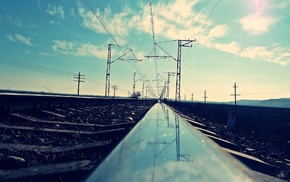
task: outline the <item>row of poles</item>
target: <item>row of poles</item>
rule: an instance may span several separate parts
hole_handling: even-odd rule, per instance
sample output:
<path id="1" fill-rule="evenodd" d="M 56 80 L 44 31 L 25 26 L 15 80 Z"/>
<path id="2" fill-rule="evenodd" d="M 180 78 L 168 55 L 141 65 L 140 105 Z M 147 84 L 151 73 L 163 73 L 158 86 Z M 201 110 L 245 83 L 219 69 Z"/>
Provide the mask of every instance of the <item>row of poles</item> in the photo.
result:
<path id="1" fill-rule="evenodd" d="M 169 99 L 169 90 L 170 80 L 170 76 L 175 76 L 175 72 L 166 72 L 168 75 L 168 77 L 166 81 L 159 73 L 159 76 L 163 79 L 165 84 L 164 85 L 162 92 L 160 96 L 160 99 L 164 99 L 165 98 Z M 80 89 L 80 84 L 81 82 L 85 82 L 84 79 L 85 81 L 84 75 L 82 75 L 79 71 L 79 73 L 74 75 L 74 81 L 78 83 L 77 88 L 77 94 L 79 97 Z M 149 81 L 150 80 L 143 80 L 142 93 L 142 98 L 147 98 L 149 98 L 148 94 L 150 91 L 150 87 L 148 86 L 146 86 L 146 96 L 144 97 L 144 95 L 145 83 Z M 235 82 L 233 87 L 234 89 L 234 93 L 230 95 L 233 96 L 234 96 L 234 104 L 236 108 L 237 102 L 237 96 L 240 96 L 240 94 L 237 94 L 237 89 L 238 87 L 236 83 Z M 136 84 L 137 80 L 138 81 L 142 79 L 136 80 L 136 73 L 134 73 L 133 82 L 133 95 L 135 94 Z M 118 90 L 118 86 L 116 85 L 114 85 L 111 87 L 114 91 L 114 98 L 116 95 L 116 90 Z M 207 95 L 207 91 L 205 89 L 203 99 L 205 104 L 208 97 Z M 191 101 L 193 101 L 193 94 L 191 94 Z M 128 90 L 128 97 L 130 96 L 130 92 Z M 106 97 L 109 96 L 109 92 L 108 95 L 105 95 Z M 186 94 L 184 99 L 185 101 L 186 99 Z M 107 91 L 107 86 L 106 89 Z"/>
<path id="2" fill-rule="evenodd" d="M 170 76 L 175 76 L 175 72 L 166 72 L 168 75 L 168 77 L 166 81 L 159 73 L 159 76 L 163 79 L 165 84 L 164 85 L 160 98 L 160 99 L 164 99 L 165 98 L 169 99 L 169 90 L 170 80 Z M 79 73 L 74 75 L 74 81 L 78 82 L 77 90 L 77 94 L 79 97 L 80 88 L 80 84 L 81 82 L 85 82 L 84 79 L 85 81 L 84 75 L 82 75 L 79 71 Z M 237 94 L 237 89 L 238 87 L 236 83 L 235 82 L 233 87 L 234 89 L 234 93 L 230 95 L 233 96 L 234 96 L 234 104 L 236 108 L 237 102 L 237 96 L 240 96 L 240 94 Z M 142 98 L 148 98 L 149 98 L 148 94 L 150 91 L 150 87 L 148 86 L 146 86 L 146 96 L 144 97 L 144 95 L 145 83 L 150 80 L 143 81 L 142 92 Z M 133 84 L 133 94 L 135 94 L 136 84 L 137 80 L 138 81 L 142 79 L 136 80 L 136 74 L 134 71 Z M 114 91 L 114 98 L 116 95 L 116 90 L 118 90 L 118 86 L 116 85 L 114 85 L 111 87 Z M 208 96 L 207 97 L 207 92 L 205 89 L 203 99 L 204 99 L 204 103 L 206 103 Z M 191 101 L 193 101 L 193 94 L 191 94 Z M 130 96 L 130 92 L 128 90 L 128 97 Z M 109 92 L 108 95 L 105 95 L 106 97 L 109 96 Z M 184 99 L 185 101 L 186 99 L 186 94 Z"/>
<path id="3" fill-rule="evenodd" d="M 181 84 L 180 86 L 181 80 L 181 51 L 182 47 L 192 47 L 191 43 L 195 41 L 196 40 L 177 40 L 178 42 L 178 47 L 177 58 L 176 58 L 172 56 L 159 46 L 155 44 L 164 51 L 167 55 L 168 56 L 159 56 L 155 55 L 151 56 L 145 56 L 148 58 L 155 58 L 153 59 L 160 58 L 172 57 L 177 63 L 177 68 L 176 72 L 168 72 L 168 77 L 170 77 L 170 74 L 176 74 L 176 84 L 175 101 L 180 101 L 181 97 L 180 96 Z M 107 66 L 106 75 L 105 95 L 105 97 L 109 97 L 110 93 L 110 74 L 111 64 L 118 60 L 124 60 L 122 57 L 127 54 L 125 54 L 114 60 L 112 60 L 112 54 L 111 56 L 112 46 L 115 44 L 108 44 Z M 133 84 L 133 96 L 136 92 L 135 93 L 136 82 L 140 80 L 144 82 L 148 82 L 150 80 L 143 80 L 142 76 L 139 80 L 136 80 L 136 73 L 134 73 Z M 165 87 L 159 95 L 161 96 L 158 98 L 164 97 L 164 93 L 165 91 Z M 158 73 L 156 76 L 157 87 L 159 87 Z M 166 89 L 167 93 L 168 95 L 169 93 L 169 84 L 167 83 Z M 144 87 L 143 85 L 142 92 L 142 98 L 144 95 Z M 167 82 L 169 82 L 169 78 L 168 80 Z M 152 89 L 154 88 L 149 88 Z"/>
<path id="4" fill-rule="evenodd" d="M 236 108 L 237 102 L 237 96 L 240 96 L 240 94 L 237 94 L 237 89 L 238 87 L 236 83 L 235 82 L 233 87 L 234 89 L 234 93 L 232 94 L 230 94 L 230 96 L 234 96 L 234 104 Z M 202 98 L 204 99 L 204 103 L 206 103 L 208 96 L 207 97 L 207 92 L 205 89 L 204 94 L 204 96 Z M 193 94 L 191 94 L 191 101 L 193 101 L 194 97 L 193 99 Z M 184 100 L 186 101 L 186 96 L 185 94 Z"/>

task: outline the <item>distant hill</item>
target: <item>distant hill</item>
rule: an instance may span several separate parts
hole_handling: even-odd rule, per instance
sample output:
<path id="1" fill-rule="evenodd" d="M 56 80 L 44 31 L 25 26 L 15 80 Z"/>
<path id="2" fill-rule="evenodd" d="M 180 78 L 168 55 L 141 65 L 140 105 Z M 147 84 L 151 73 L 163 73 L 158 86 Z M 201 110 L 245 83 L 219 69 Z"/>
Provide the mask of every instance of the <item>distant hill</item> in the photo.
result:
<path id="1" fill-rule="evenodd" d="M 239 100 L 237 101 L 237 105 L 242 105 L 253 106 L 270 107 L 288 108 L 290 108 L 290 98 L 280 98 L 278 99 L 259 100 Z M 230 103 L 232 103 L 231 101 Z"/>

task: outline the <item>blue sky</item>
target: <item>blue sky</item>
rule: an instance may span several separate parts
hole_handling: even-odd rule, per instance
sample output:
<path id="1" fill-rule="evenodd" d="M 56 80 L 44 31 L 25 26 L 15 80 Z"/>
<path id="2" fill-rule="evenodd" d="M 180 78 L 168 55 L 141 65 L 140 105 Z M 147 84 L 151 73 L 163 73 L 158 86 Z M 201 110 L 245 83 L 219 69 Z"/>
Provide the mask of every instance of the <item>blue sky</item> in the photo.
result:
<path id="1" fill-rule="evenodd" d="M 79 72 L 85 75 L 85 82 L 81 83 L 80 94 L 105 95 L 106 63 L 108 50 L 108 44 L 116 44 L 112 48 L 112 61 L 129 51 L 123 60 L 116 60 L 111 66 L 111 85 L 118 85 L 117 96 L 128 96 L 128 91 L 132 92 L 134 71 L 136 74 L 136 91 L 142 91 L 143 80 L 150 80 L 145 85 L 149 85 L 158 93 L 155 79 L 158 72 L 159 78 L 167 80 L 167 72 L 176 72 L 176 63 L 173 58 L 159 59 L 149 59 L 144 56 L 152 55 L 153 45 L 149 6 L 146 0 L 137 1 L 113 0 L 107 1 L 103 0 L 51 1 L 33 0 L 22 2 L 15 0 L 1 0 L 0 7 L 0 89 L 25 90 L 64 93 L 76 93 L 77 83 L 73 81 L 73 75 Z M 290 98 L 290 5 L 290 1 L 284 0 L 165 0 L 161 1 L 151 0 L 153 9 L 155 38 L 161 48 L 156 48 L 156 55 L 166 55 L 165 51 L 176 58 L 177 52 L 177 39 L 196 39 L 191 48 L 182 48 L 181 93 L 181 98 L 190 100 L 192 93 L 195 100 L 203 100 L 204 89 L 206 90 L 209 101 L 232 101 L 233 85 L 236 81 L 238 86 L 237 91 L 241 95 L 237 99 L 253 99 Z M 170 80 L 170 98 L 174 98 L 176 77 L 172 76 Z M 109 95 L 113 95 L 112 88 Z M 137 58 L 143 61 L 132 60 Z"/>

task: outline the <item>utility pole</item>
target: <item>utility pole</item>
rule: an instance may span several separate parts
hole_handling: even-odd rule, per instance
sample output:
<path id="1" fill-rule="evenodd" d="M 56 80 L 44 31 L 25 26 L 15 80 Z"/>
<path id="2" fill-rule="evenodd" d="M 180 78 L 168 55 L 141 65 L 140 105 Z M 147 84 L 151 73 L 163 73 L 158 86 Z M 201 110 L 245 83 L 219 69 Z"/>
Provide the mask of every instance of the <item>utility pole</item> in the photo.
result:
<path id="1" fill-rule="evenodd" d="M 148 93 L 147 97 L 149 100 L 151 93 L 151 89 L 149 87 L 148 91 L 147 95 Z"/>
<path id="2" fill-rule="evenodd" d="M 133 95 L 135 95 L 135 91 L 136 83 L 136 72 L 134 72 L 133 81 Z"/>
<path id="3" fill-rule="evenodd" d="M 148 80 L 143 80 L 142 91 L 142 100 L 145 96 L 146 97 L 144 93 L 144 89 L 146 89 L 147 89 L 147 87 L 147 85 L 145 88 L 145 83 L 150 81 Z M 146 92 L 147 94 L 147 91 L 148 90 L 146 90 Z"/>
<path id="4" fill-rule="evenodd" d="M 145 82 L 143 80 L 142 89 L 142 93 L 141 97 L 143 100 L 144 94 L 144 86 Z"/>
<path id="5" fill-rule="evenodd" d="M 114 85 L 113 84 L 112 88 L 114 91 L 114 98 L 115 96 L 115 91 L 118 90 L 118 86 Z"/>
<path id="6" fill-rule="evenodd" d="M 174 59 L 177 63 L 176 80 L 176 88 L 175 97 L 175 101 L 180 101 L 181 97 L 180 95 L 180 91 L 181 85 L 180 87 L 181 79 L 181 48 L 184 47 L 192 47 L 192 44 L 190 43 L 197 41 L 195 40 L 178 40 L 178 47 L 177 58 L 176 58 L 172 56 L 158 45 L 155 42 L 154 45 L 157 46 L 167 54 L 169 56 L 155 56 L 157 55 L 151 56 L 144 56 L 146 57 L 161 58 L 165 58 L 170 57 Z M 158 79 L 158 76 L 157 77 Z"/>
<path id="7" fill-rule="evenodd" d="M 236 107 L 236 97 L 241 95 L 239 94 L 238 93 L 237 95 L 236 90 L 238 87 L 236 84 L 235 82 L 233 87 L 234 89 L 234 94 L 231 94 L 231 96 L 235 96 L 234 97 L 235 109 Z"/>
<path id="8" fill-rule="evenodd" d="M 78 83 L 77 94 L 79 97 L 80 83 L 80 82 L 84 82 L 84 79 L 86 78 L 82 78 L 86 75 L 81 75 L 80 72 L 76 75 L 74 75 L 74 79 L 77 79 L 73 81 L 79 82 Z"/>
<path id="9" fill-rule="evenodd" d="M 184 47 L 192 47 L 191 43 L 196 40 L 178 40 L 178 49 L 177 58 L 176 62 L 177 60 L 177 64 L 176 81 L 176 86 L 175 101 L 180 101 L 180 91 L 181 85 L 180 87 L 181 79 L 181 48 Z"/>
<path id="10" fill-rule="evenodd" d="M 194 98 L 193 97 L 193 92 L 191 95 L 191 99 L 192 103 Z"/>
<path id="11" fill-rule="evenodd" d="M 159 99 L 161 100 L 165 98 L 166 86 L 166 82 L 164 82 L 164 85 L 161 93 Z"/>
<path id="12" fill-rule="evenodd" d="M 110 88 L 110 74 L 111 58 L 111 48 L 112 44 L 108 44 L 108 48 L 107 63 L 106 78 L 106 82 L 105 93 L 105 97 L 108 97 L 109 96 Z"/>
<path id="13" fill-rule="evenodd" d="M 146 89 L 146 91 L 145 95 L 146 99 L 148 99 L 148 95 L 149 89 L 151 87 L 147 86 L 145 87 Z"/>
<path id="14" fill-rule="evenodd" d="M 205 89 L 204 94 L 204 98 L 203 96 L 204 100 L 205 105 L 206 103 L 206 99 L 208 98 L 206 94 L 207 94 Z"/>
<path id="15" fill-rule="evenodd" d="M 111 54 L 112 49 L 111 51 L 112 46 L 116 46 L 113 44 L 108 44 L 108 48 L 107 63 L 106 78 L 105 93 L 105 97 L 108 97 L 110 93 L 110 70 L 111 64 L 118 60 L 125 60 L 121 58 L 127 54 L 133 50 L 130 50 L 126 52 L 122 55 L 114 60 L 111 59 L 112 55 Z"/>
<path id="16" fill-rule="evenodd" d="M 166 93 L 166 98 L 169 99 L 169 95 L 170 81 L 170 76 L 174 76 L 175 74 L 175 72 L 167 72 L 168 74 L 167 82 Z"/>

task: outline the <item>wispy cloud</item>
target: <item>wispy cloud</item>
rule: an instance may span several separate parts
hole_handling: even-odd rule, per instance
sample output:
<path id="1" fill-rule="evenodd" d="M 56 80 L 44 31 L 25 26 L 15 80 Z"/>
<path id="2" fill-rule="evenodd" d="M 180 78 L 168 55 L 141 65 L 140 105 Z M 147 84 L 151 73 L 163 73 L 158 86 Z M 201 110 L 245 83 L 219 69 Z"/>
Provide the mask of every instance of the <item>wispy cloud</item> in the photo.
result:
<path id="1" fill-rule="evenodd" d="M 84 44 L 82 44 L 78 47 L 77 48 L 76 55 L 79 56 L 94 56 L 98 58 L 102 59 L 106 58 L 107 53 L 107 49 L 103 47 L 99 47 L 88 43 Z"/>
<path id="2" fill-rule="evenodd" d="M 40 52 L 37 54 L 44 56 L 48 56 L 50 55 L 46 52 Z"/>
<path id="3" fill-rule="evenodd" d="M 148 4 L 140 3 L 139 8 L 143 11 L 134 11 L 130 9 L 127 11 L 129 7 L 123 8 L 121 12 L 112 14 L 110 6 L 103 9 L 99 9 L 94 13 L 83 7 L 78 2 L 78 12 L 82 20 L 82 26 L 83 26 L 96 32 L 97 33 L 107 33 L 106 29 L 114 36 L 118 37 L 120 36 L 126 36 L 130 34 L 130 31 L 146 33 L 147 34 L 151 34 L 151 30 L 150 13 L 149 9 Z M 181 38 L 192 38 L 193 35 L 197 33 L 197 29 L 193 29 L 193 25 L 199 25 L 205 23 L 205 15 L 198 16 L 197 12 L 193 10 L 198 1 L 182 0 L 177 0 L 170 3 L 162 2 L 155 4 L 153 9 L 154 17 L 154 28 L 156 36 L 159 37 L 172 39 Z M 106 28 L 104 30 L 103 24 Z M 97 19 L 99 18 L 102 23 Z"/>
<path id="4" fill-rule="evenodd" d="M 74 49 L 74 43 L 65 41 L 63 40 L 53 40 L 54 44 L 53 46 L 52 44 L 52 50 L 55 51 L 62 52 L 60 53 L 66 54 L 66 52 L 72 52 L 70 51 Z"/>
<path id="5" fill-rule="evenodd" d="M 272 9 L 277 10 L 281 10 L 288 7 L 289 5 L 290 7 L 290 2 L 288 1 L 282 1 L 278 2 L 280 1 L 276 1 L 274 2 L 273 0 L 273 4 L 269 4 L 265 3 L 264 6 L 265 7 L 259 7 L 259 10 L 262 11 L 270 10 Z"/>
<path id="6" fill-rule="evenodd" d="M 3 16 L 0 15 L 0 23 L 3 22 L 11 24 L 18 27 L 23 27 L 23 23 L 21 19 L 18 17 L 13 17 L 9 15 Z"/>
<path id="7" fill-rule="evenodd" d="M 238 55 L 238 54 L 241 50 L 241 48 L 239 44 L 235 41 L 228 43 L 216 43 L 214 46 L 216 49 L 221 51 L 233 54 Z"/>
<path id="8" fill-rule="evenodd" d="M 240 18 L 240 22 L 244 30 L 248 32 L 253 34 L 257 34 L 267 32 L 271 25 L 278 21 L 278 20 L 270 16 L 264 16 L 258 12 L 259 13 L 256 13 L 250 14 L 246 16 L 241 19 Z"/>
<path id="9" fill-rule="evenodd" d="M 219 40 L 217 39 L 223 37 L 228 34 L 228 27 L 220 25 L 217 26 L 209 30 L 209 33 L 201 37 L 201 38 L 198 42 L 200 45 L 213 49 L 228 53 L 245 58 L 246 58 L 258 61 L 263 61 L 278 64 L 284 66 L 290 63 L 290 48 L 287 48 L 280 45 L 279 44 L 267 47 L 265 46 L 254 46 L 244 47 L 240 45 L 237 41 L 233 41 L 225 44 L 224 40 Z"/>
<path id="10" fill-rule="evenodd" d="M 186 38 L 186 39 L 190 38 L 194 38 L 198 31 L 197 27 L 205 23 L 205 16 L 203 15 L 197 16 L 199 15 L 197 11 L 194 11 L 195 6 L 197 5 L 198 1 L 181 0 L 177 0 L 170 3 L 163 2 L 159 2 L 153 5 L 154 24 L 154 28 L 156 36 L 156 38 L 165 38 L 169 39 Z M 150 30 L 151 25 L 150 12 L 149 8 L 147 4 L 141 4 L 140 8 L 144 10 L 136 14 L 132 18 L 131 23 L 129 27 L 147 33 L 151 33 L 151 28 Z"/>
<path id="11" fill-rule="evenodd" d="M 202 32 L 202 36 L 197 40 L 198 43 L 206 47 L 212 48 L 219 47 L 223 44 L 225 44 L 226 43 L 221 43 L 216 40 L 217 39 L 222 38 L 228 35 L 229 27 L 227 25 L 223 25 L 219 24 L 221 25 L 217 25 L 211 28 L 206 31 L 205 30 Z M 215 45 L 215 44 L 220 44 L 216 46 Z M 220 49 L 219 49 L 219 50 L 223 51 Z M 229 51 L 224 51 L 227 52 Z"/>
<path id="12" fill-rule="evenodd" d="M 127 43 L 123 40 L 121 40 L 121 37 L 128 35 L 130 30 L 130 27 L 129 27 L 131 19 L 129 17 L 127 12 L 121 12 L 116 14 L 112 14 L 111 11 L 110 6 L 106 7 L 103 11 L 99 10 L 99 9 L 95 12 L 88 11 L 84 8 L 78 3 L 78 13 L 82 20 L 81 25 L 86 28 L 92 30 L 97 33 L 107 34 L 109 32 L 111 36 L 115 37 L 113 38 L 119 40 L 118 44 L 123 44 Z"/>
<path id="13" fill-rule="evenodd" d="M 54 52 L 58 52 L 65 55 L 76 56 L 93 56 L 98 58 L 103 59 L 106 57 L 107 53 L 107 48 L 105 47 L 99 47 L 95 45 L 89 43 L 79 44 L 63 40 L 53 40 L 53 44 L 54 43 L 51 47 Z"/>
<path id="14" fill-rule="evenodd" d="M 13 17 L 9 15 L 1 16 L 0 14 L 0 23 L 3 22 L 1 23 L 6 23 L 11 24 L 17 27 L 26 28 L 35 28 L 36 26 L 36 25 L 28 23 L 23 22 L 23 21 L 20 17 L 14 16 L 16 17 Z"/>
<path id="15" fill-rule="evenodd" d="M 88 12 L 83 8 L 79 8 L 79 14 L 82 19 L 82 26 L 84 26 L 84 27 L 92 30 L 96 32 L 97 33 L 106 33 L 105 29 L 102 26 L 99 22 L 97 18 L 92 12 Z"/>
<path id="16" fill-rule="evenodd" d="M 226 35 L 227 35 L 228 30 L 228 26 L 224 25 L 218 25 L 216 26 L 211 29 L 210 30 L 208 34 L 208 36 L 210 39 L 215 38 L 222 37 Z"/>
<path id="17" fill-rule="evenodd" d="M 55 24 L 55 22 L 56 21 L 53 20 L 49 21 L 49 24 Z"/>
<path id="18" fill-rule="evenodd" d="M 243 50 L 240 54 L 240 56 L 248 58 L 255 59 L 261 58 L 270 60 L 270 58 L 274 55 L 272 51 L 266 50 L 268 49 L 264 46 L 251 46 L 253 47 L 249 47 L 244 49 Z"/>
<path id="19" fill-rule="evenodd" d="M 282 65 L 283 66 L 284 66 L 290 63 L 290 55 L 289 48 L 281 47 L 277 46 L 272 48 L 268 48 L 264 46 L 251 46 L 253 47 L 248 47 L 243 49 L 239 54 L 242 57 L 249 58 L 255 60 L 265 61 Z"/>
<path id="20" fill-rule="evenodd" d="M 59 18 L 64 19 L 64 15 L 65 13 L 63 8 L 60 4 L 60 6 L 57 6 L 49 4 L 47 9 L 46 10 L 47 13 L 53 16 L 55 16 Z"/>
<path id="21" fill-rule="evenodd" d="M 37 0 L 37 2 L 39 10 L 43 11 L 42 10 L 41 5 L 41 1 L 39 0 Z"/>
<path id="22" fill-rule="evenodd" d="M 12 34 L 8 34 L 7 33 L 6 38 L 12 42 L 26 44 L 24 45 L 32 46 L 31 39 L 31 37 L 24 37 L 24 36 L 20 34 L 10 35 Z"/>
<path id="23" fill-rule="evenodd" d="M 233 34 L 232 29 L 229 25 L 223 24 L 216 24 L 208 19 L 208 13 L 201 13 L 198 7 L 202 6 L 204 2 L 200 1 L 182 0 L 174 0 L 170 3 L 166 2 L 159 2 L 153 5 L 154 23 L 155 39 L 188 39 L 198 38 L 197 43 L 203 46 L 232 54 L 238 56 L 255 60 L 265 61 L 275 63 L 282 65 L 288 64 L 289 60 L 288 53 L 284 51 L 284 53 L 278 51 L 274 48 L 259 46 L 243 47 L 238 41 L 229 39 Z M 100 18 L 103 24 L 107 29 L 113 35 L 116 40 L 120 40 L 116 32 L 116 27 L 121 36 L 125 36 L 130 35 L 130 31 L 138 32 L 147 34 L 151 37 L 151 20 L 149 8 L 147 3 L 139 3 L 139 7 L 143 11 L 125 11 L 125 9 L 129 7 L 123 8 L 121 12 L 114 14 L 111 11 L 110 6 L 106 7 L 102 13 L 98 8 L 95 15 L 90 11 L 78 4 L 78 13 L 82 19 L 82 26 L 98 33 L 107 33 L 99 21 L 96 16 Z M 269 15 L 266 15 L 260 12 L 248 14 L 248 15 L 240 19 L 239 22 L 244 30 L 254 35 L 263 33 L 268 31 L 271 26 L 279 20 L 279 19 Z M 207 9 L 203 12 L 210 12 L 215 4 L 205 6 Z M 277 8 L 281 8 L 287 6 L 283 3 L 274 7 Z M 79 49 L 84 51 L 83 54 L 87 54 L 83 49 Z"/>

